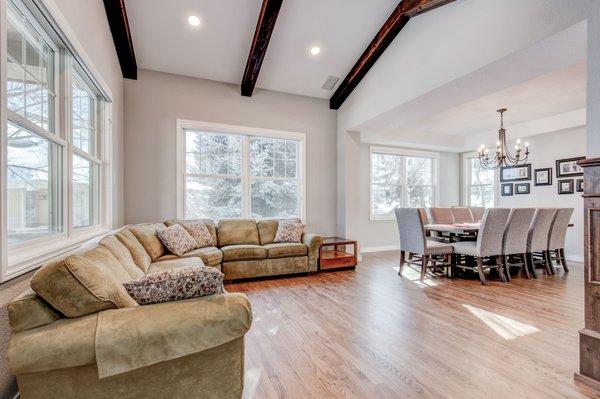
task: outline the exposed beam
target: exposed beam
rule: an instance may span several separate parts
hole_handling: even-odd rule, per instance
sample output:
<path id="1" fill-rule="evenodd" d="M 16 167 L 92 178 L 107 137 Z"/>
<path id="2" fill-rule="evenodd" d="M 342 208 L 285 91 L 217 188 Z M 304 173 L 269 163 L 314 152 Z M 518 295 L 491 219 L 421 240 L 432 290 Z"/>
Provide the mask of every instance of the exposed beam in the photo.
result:
<path id="1" fill-rule="evenodd" d="M 137 79 L 137 66 L 131 33 L 128 20 L 125 4 L 125 0 L 104 0 L 104 4 L 107 17 L 122 72 L 123 78 L 133 79 Z"/>
<path id="2" fill-rule="evenodd" d="M 403 0 L 398 5 L 383 25 L 344 79 L 336 91 L 330 99 L 330 109 L 338 109 L 352 92 L 389 45 L 412 17 L 452 2 L 456 0 Z"/>
<path id="3" fill-rule="evenodd" d="M 281 5 L 283 0 L 263 0 L 263 1 L 256 28 L 247 61 L 241 85 L 241 94 L 248 97 L 252 96 L 253 90 L 257 81 L 262 63 L 264 59 L 267 49 L 277 18 Z"/>

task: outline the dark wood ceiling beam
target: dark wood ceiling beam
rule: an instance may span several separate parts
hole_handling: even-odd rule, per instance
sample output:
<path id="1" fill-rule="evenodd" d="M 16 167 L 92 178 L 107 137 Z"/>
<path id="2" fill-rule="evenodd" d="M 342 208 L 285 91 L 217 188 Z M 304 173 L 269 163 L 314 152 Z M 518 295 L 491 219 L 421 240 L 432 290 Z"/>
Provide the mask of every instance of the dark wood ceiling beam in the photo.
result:
<path id="1" fill-rule="evenodd" d="M 330 99 L 330 109 L 338 109 L 344 102 L 387 48 L 411 18 L 418 15 L 455 1 L 456 0 L 403 0 L 398 5 L 383 25 L 344 79 Z"/>
<path id="2" fill-rule="evenodd" d="M 123 77 L 130 79 L 137 79 L 137 66 L 131 33 L 128 20 L 125 4 L 125 0 L 104 0 L 104 4 L 110 29 L 112 34 L 113 40 L 121 68 Z"/>
<path id="3" fill-rule="evenodd" d="M 256 28 L 247 61 L 241 85 L 241 95 L 251 97 L 259 75 L 260 71 L 277 18 L 283 0 L 263 0 L 263 1 Z"/>

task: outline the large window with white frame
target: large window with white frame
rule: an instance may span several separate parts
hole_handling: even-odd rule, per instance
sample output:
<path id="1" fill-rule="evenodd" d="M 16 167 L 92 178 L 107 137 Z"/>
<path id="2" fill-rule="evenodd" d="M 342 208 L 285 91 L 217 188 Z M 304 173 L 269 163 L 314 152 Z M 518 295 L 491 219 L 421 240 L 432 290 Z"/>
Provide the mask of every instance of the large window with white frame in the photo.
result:
<path id="1" fill-rule="evenodd" d="M 109 201 L 105 198 L 109 164 L 108 132 L 110 128 L 108 99 L 96 85 L 85 65 L 78 62 L 70 51 L 73 47 L 52 26 L 48 17 L 39 22 L 28 7 L 37 7 L 37 0 L 0 0 L 0 25 L 4 25 L 0 39 L 2 82 L 2 104 L 1 145 L 5 156 L 1 164 L 4 186 L 1 201 L 4 225 L 0 235 L 3 250 L 0 282 L 29 270 L 49 256 L 53 256 L 77 242 L 108 227 Z"/>
<path id="2" fill-rule="evenodd" d="M 267 218 L 303 218 L 305 206 L 304 187 L 304 134 L 186 121 L 180 121 L 178 129 L 178 177 L 179 181 L 178 198 L 179 217 L 219 219 L 236 217 Z"/>
<path id="3" fill-rule="evenodd" d="M 481 165 L 478 158 L 475 156 L 466 156 L 464 163 L 466 187 L 465 197 L 466 199 L 466 205 L 470 206 L 489 207 L 493 207 L 495 199 L 495 174 L 494 170 L 485 169 Z"/>
<path id="4" fill-rule="evenodd" d="M 434 153 L 394 148 L 378 147 L 371 147 L 370 152 L 370 216 L 372 220 L 388 220 L 394 218 L 393 211 L 396 207 L 430 207 L 435 205 L 437 200 L 437 177 L 438 155 Z"/>

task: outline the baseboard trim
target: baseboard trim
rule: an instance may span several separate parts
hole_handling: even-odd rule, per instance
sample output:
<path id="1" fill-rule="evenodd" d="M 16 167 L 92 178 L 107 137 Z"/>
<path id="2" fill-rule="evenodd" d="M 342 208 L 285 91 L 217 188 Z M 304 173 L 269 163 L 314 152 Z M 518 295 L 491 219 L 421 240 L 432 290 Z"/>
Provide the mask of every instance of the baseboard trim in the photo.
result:
<path id="1" fill-rule="evenodd" d="M 584 262 L 584 258 L 582 256 L 572 255 L 567 255 L 566 257 L 567 261 L 571 261 L 583 263 Z"/>
<path id="2" fill-rule="evenodd" d="M 574 373 L 574 379 L 575 381 L 587 386 L 597 391 L 600 391 L 600 382 L 579 373 Z"/>

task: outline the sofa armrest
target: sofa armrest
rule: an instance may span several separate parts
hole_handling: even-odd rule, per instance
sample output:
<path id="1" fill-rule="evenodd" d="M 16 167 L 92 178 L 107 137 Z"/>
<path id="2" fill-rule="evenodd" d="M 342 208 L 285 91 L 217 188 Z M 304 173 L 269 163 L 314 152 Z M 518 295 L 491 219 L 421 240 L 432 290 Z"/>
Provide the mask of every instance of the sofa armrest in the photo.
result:
<path id="1" fill-rule="evenodd" d="M 304 233 L 302 237 L 302 241 L 308 248 L 308 253 L 309 271 L 315 271 L 317 270 L 319 254 L 319 248 L 323 241 L 323 237 L 317 234 L 311 233 Z"/>
<path id="2" fill-rule="evenodd" d="M 249 330 L 252 320 L 252 312 L 250 303 L 244 294 L 236 293 L 226 293 L 185 300 L 162 303 L 131 308 L 114 309 L 100 312 L 96 334 L 96 360 L 98 368 L 99 378 L 103 378 L 203 351 L 229 342 L 241 337 Z"/>

